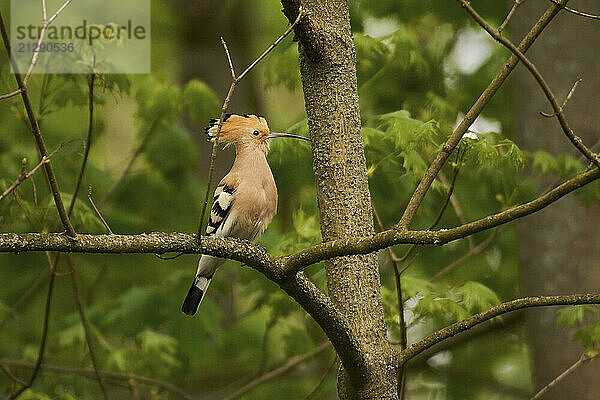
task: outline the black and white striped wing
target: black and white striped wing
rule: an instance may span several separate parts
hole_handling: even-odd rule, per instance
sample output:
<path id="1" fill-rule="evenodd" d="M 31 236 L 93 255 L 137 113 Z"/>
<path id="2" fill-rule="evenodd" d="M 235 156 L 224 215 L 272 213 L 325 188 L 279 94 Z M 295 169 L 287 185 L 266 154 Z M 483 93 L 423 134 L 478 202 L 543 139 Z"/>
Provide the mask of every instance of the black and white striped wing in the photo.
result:
<path id="1" fill-rule="evenodd" d="M 224 228 L 227 226 L 231 227 L 231 224 L 225 224 L 230 214 L 231 208 L 233 204 L 235 188 L 225 185 L 221 185 L 216 188 L 208 224 L 206 230 L 206 235 L 209 236 L 213 235 L 220 236 L 227 236 L 229 232 L 224 232 Z"/>

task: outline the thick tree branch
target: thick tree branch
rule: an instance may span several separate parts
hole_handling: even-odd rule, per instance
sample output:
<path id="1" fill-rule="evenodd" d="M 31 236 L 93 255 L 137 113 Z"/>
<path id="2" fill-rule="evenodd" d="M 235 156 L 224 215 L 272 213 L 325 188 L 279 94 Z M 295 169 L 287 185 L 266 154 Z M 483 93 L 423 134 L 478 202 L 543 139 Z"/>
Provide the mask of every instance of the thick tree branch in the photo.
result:
<path id="1" fill-rule="evenodd" d="M 156 233 L 132 235 L 101 235 L 79 234 L 71 238 L 62 234 L 42 233 L 10 233 L 0 234 L 0 252 L 51 251 L 89 253 L 155 253 L 180 252 L 186 254 L 205 254 L 237 260 L 259 271 L 277 283 L 284 281 L 306 267 L 318 262 L 341 256 L 370 253 L 397 244 L 426 244 L 441 245 L 507 223 L 541 210 L 571 192 L 600 178 L 600 169 L 595 168 L 581 173 L 541 196 L 529 202 L 457 227 L 435 231 L 406 231 L 391 229 L 366 237 L 336 240 L 316 245 L 291 255 L 278 258 L 268 254 L 263 248 L 249 242 L 231 238 L 202 237 L 198 240 L 192 235 L 181 233 Z"/>
<path id="2" fill-rule="evenodd" d="M 399 354 L 399 365 L 403 365 L 412 358 L 436 344 L 441 342 L 461 332 L 468 330 L 477 325 L 500 315 L 517 310 L 532 307 L 587 304 L 600 304 L 600 294 L 588 294 L 584 295 L 545 296 L 529 297 L 518 299 L 503 303 L 499 305 L 442 329 L 416 343 L 413 344 Z"/>
<path id="3" fill-rule="evenodd" d="M 519 58 L 513 54 L 507 61 L 502 68 L 466 114 L 463 119 L 443 146 L 442 149 L 431 164 L 415 190 L 397 226 L 400 230 L 408 230 L 416 214 L 419 207 L 435 178 L 447 160 L 458 144 L 463 135 L 468 129 L 490 101 L 519 62 Z M 568 0 L 560 0 L 558 4 L 554 4 L 549 7 L 523 39 L 518 48 L 524 54 L 551 21 L 558 13 L 562 5 L 566 4 Z"/>
<path id="4" fill-rule="evenodd" d="M 285 258 L 285 269 L 287 273 L 292 273 L 312 264 L 335 257 L 353 254 L 364 254 L 398 244 L 430 244 L 441 245 L 512 221 L 543 209 L 567 194 L 591 182 L 600 178 L 600 169 L 594 169 L 581 173 L 545 194 L 529 202 L 481 219 L 449 229 L 443 229 L 436 231 L 410 231 L 394 229 L 385 231 L 369 237 L 337 240 L 317 245 L 289 256 Z"/>

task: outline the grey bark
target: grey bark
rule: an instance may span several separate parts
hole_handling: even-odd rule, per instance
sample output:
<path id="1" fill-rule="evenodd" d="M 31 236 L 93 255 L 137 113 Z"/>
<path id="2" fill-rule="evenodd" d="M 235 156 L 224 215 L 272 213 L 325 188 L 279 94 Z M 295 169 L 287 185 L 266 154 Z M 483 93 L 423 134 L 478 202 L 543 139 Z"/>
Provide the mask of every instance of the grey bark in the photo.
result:
<path id="1" fill-rule="evenodd" d="M 584 207 L 580 198 L 571 196 L 555 204 L 551 209 L 541 211 L 519 225 L 521 247 L 520 256 L 523 266 L 524 292 L 529 295 L 596 292 L 600 286 L 600 206 L 596 204 Z M 528 54 L 541 71 L 561 102 L 577 78 L 584 79 L 567 105 L 565 113 L 574 131 L 590 146 L 600 140 L 600 124 L 597 117 L 600 106 L 600 54 L 596 51 L 600 29 L 598 22 L 569 14 L 563 11 L 549 27 Z M 541 117 L 538 111 L 549 111 L 548 103 L 528 72 L 522 67 L 515 71 L 514 92 L 515 126 L 514 130 L 517 143 L 526 150 L 542 149 L 556 155 L 566 152 L 574 156 L 579 157 L 561 131 L 556 120 Z M 556 326 L 554 309 L 528 314 L 534 371 L 534 389 L 539 389 L 548 383 L 579 358 L 584 348 L 571 340 L 572 331 L 565 331 Z M 544 399 L 598 399 L 598 393 L 589 387 L 600 374 L 600 363 L 587 363 L 547 393 Z M 514 36 L 519 37 L 539 15 L 546 4 L 539 2 L 527 2 L 518 9 L 511 23 Z M 581 10 L 598 11 L 597 0 L 582 0 L 568 4 Z M 543 190 L 553 181 L 544 181 L 539 188 Z"/>
<path id="2" fill-rule="evenodd" d="M 313 146 L 313 156 L 323 241 L 372 235 L 374 231 L 361 130 L 356 77 L 356 59 L 346 0 L 321 0 L 289 1 L 283 0 L 284 12 L 290 21 L 295 20 L 300 4 L 310 13 L 294 31 L 299 42 L 300 67 L 308 120 Z M 336 258 L 326 263 L 328 291 L 335 306 L 347 317 L 366 360 L 368 374 L 356 378 L 352 365 L 343 365 L 338 378 L 338 392 L 341 399 L 397 399 L 397 386 L 395 354 L 387 342 L 380 291 L 380 281 L 376 254 Z"/>

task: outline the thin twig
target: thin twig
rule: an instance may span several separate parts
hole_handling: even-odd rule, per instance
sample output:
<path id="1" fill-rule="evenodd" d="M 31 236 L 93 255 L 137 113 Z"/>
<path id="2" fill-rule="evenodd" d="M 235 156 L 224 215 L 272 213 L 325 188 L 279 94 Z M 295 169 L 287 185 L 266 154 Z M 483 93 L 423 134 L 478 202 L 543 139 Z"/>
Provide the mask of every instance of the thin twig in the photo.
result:
<path id="1" fill-rule="evenodd" d="M 10 98 L 15 96 L 21 93 L 21 89 L 18 89 L 14 91 L 3 95 L 0 95 L 0 100 L 2 100 Z"/>
<path id="2" fill-rule="evenodd" d="M 92 342 L 91 336 L 89 330 L 89 325 L 82 302 L 76 278 L 76 271 L 72 256 L 68 253 L 67 258 L 70 270 L 70 275 L 73 288 L 73 291 L 79 314 L 84 330 L 87 346 L 90 353 L 90 356 L 97 380 L 102 392 L 104 399 L 107 400 L 108 396 L 106 389 L 103 383 Z"/>
<path id="3" fill-rule="evenodd" d="M 63 143 L 47 156 L 42 157 L 41 161 L 30 171 L 26 173 L 24 172 L 27 161 L 27 159 L 23 158 L 21 168 L 19 175 L 13 184 L 3 192 L 0 196 L 0 201 L 10 194 L 14 190 L 24 181 L 26 180 L 36 173 L 40 167 L 49 162 L 52 157 L 66 145 L 67 145 L 78 139 L 74 139 Z"/>
<path id="4" fill-rule="evenodd" d="M 584 12 L 579 11 L 561 4 L 558 1 L 554 0 L 548 0 L 555 4 L 560 6 L 564 10 L 576 15 L 592 19 L 599 20 L 600 20 L 600 15 L 596 15 Z"/>
<path id="5" fill-rule="evenodd" d="M 39 55 L 41 43 L 43 42 L 46 31 L 49 26 L 72 0 L 67 0 L 56 12 L 50 19 L 47 19 L 47 14 L 46 9 L 45 0 L 42 0 L 43 24 L 37 44 L 34 50 L 34 54 L 31 62 L 27 72 L 25 76 L 24 81 L 25 85 L 26 85 L 35 66 L 37 62 Z"/>
<path id="6" fill-rule="evenodd" d="M 222 36 L 221 41 L 227 56 L 229 66 L 232 77 L 230 87 L 223 103 L 220 116 L 218 120 L 217 130 L 214 139 L 210 160 L 206 188 L 197 234 L 197 239 L 202 236 L 204 220 L 208 203 L 210 197 L 218 146 L 222 124 L 225 117 L 232 96 L 236 86 L 249 72 L 277 46 L 294 28 L 306 13 L 302 7 L 300 7 L 298 16 L 288 29 L 256 59 L 236 78 L 228 47 Z"/>
<path id="7" fill-rule="evenodd" d="M 182 398 L 189 400 L 194 400 L 196 397 L 186 392 L 171 384 L 152 378 L 141 376 L 128 375 L 117 373 L 102 371 L 99 372 L 103 377 L 112 379 L 129 381 L 130 380 L 145 384 L 155 385 L 176 394 Z M 71 373 L 80 375 L 94 379 L 95 371 L 90 369 L 72 368 L 43 364 L 42 364 L 41 368 L 48 371 L 63 373 Z M 34 364 L 22 362 L 2 360 L 0 363 L 2 365 L 26 368 L 34 368 Z"/>
<path id="8" fill-rule="evenodd" d="M 570 127 L 551 89 L 537 68 L 512 42 L 498 34 L 476 11 L 466 0 L 457 0 L 467 11 L 480 26 L 485 30 L 497 41 L 509 49 L 527 68 L 532 74 L 549 101 L 559 121 L 561 127 L 564 133 L 574 146 L 590 161 L 600 168 L 600 156 L 593 153 L 573 131 Z"/>
<path id="9" fill-rule="evenodd" d="M 572 87 L 560 108 L 560 112 L 563 112 L 564 109 L 571 98 L 575 90 L 579 83 L 583 80 L 582 78 L 578 78 L 575 82 Z M 541 115 L 549 118 L 553 117 L 557 115 L 557 113 L 548 113 L 541 111 L 540 112 Z"/>
<path id="10" fill-rule="evenodd" d="M 32 386 L 40 370 L 41 365 L 43 361 L 47 339 L 52 296 L 53 295 L 54 283 L 56 277 L 55 270 L 60 254 L 57 254 L 54 260 L 54 262 L 49 264 L 50 272 L 50 277 L 48 289 L 45 306 L 42 334 L 37 359 L 32 374 L 27 382 L 20 389 L 15 392 L 11 393 L 8 397 L 9 400 L 15 399 L 21 395 L 27 389 Z"/>
<path id="11" fill-rule="evenodd" d="M 94 114 L 94 90 L 95 74 L 93 68 L 95 67 L 96 57 L 95 54 L 93 58 L 92 70 L 89 81 L 89 86 L 88 109 L 89 109 L 87 138 L 86 138 L 84 154 L 82 162 L 71 201 L 68 211 L 68 216 L 70 217 L 74 208 L 86 167 L 89 154 L 93 130 Z"/>
<path id="12" fill-rule="evenodd" d="M 223 37 L 221 35 L 220 39 L 225 52 L 227 57 L 230 69 L 232 80 L 236 80 L 237 79 L 235 74 L 235 70 L 232 61 L 227 45 Z"/>
<path id="13" fill-rule="evenodd" d="M 465 224 L 467 222 L 464 216 L 464 214 L 459 202 L 454 193 L 450 197 L 450 202 L 456 215 L 458 219 L 461 224 Z M 446 177 L 441 170 L 438 174 L 438 178 L 444 187 L 449 191 L 450 185 Z M 473 237 L 468 235 L 467 239 L 470 248 L 475 247 Z"/>
<path id="14" fill-rule="evenodd" d="M 527 0 L 514 0 L 513 4 L 507 16 L 498 29 L 498 33 L 503 33 L 502 32 L 512 17 L 517 8 Z"/>
<path id="15" fill-rule="evenodd" d="M 290 34 L 295 27 L 306 14 L 306 12 L 301 5 L 298 11 L 299 11 L 298 15 L 295 21 L 291 25 L 280 37 L 276 39 L 274 43 L 269 46 L 254 62 L 247 67 L 237 79 L 239 81 L 243 79 L 248 72 L 249 72 L 261 61 L 288 35 Z"/>
<path id="16" fill-rule="evenodd" d="M 577 361 L 564 371 L 555 378 L 549 383 L 537 392 L 530 400 L 537 400 L 541 398 L 546 392 L 560 382 L 565 378 L 571 374 L 584 363 L 593 359 L 599 355 L 597 354 L 589 358 L 584 352 Z"/>
<path id="17" fill-rule="evenodd" d="M 412 265 L 419 255 L 419 253 L 418 253 L 413 256 L 413 258 L 407 263 L 408 264 L 404 266 L 402 270 L 400 270 L 400 275 L 401 275 Z"/>
<path id="18" fill-rule="evenodd" d="M 0 370 L 1 370 L 12 380 L 16 383 L 22 385 L 27 385 L 27 383 L 23 380 L 16 376 L 5 366 L 1 364 L 0 365 Z"/>
<path id="19" fill-rule="evenodd" d="M 148 132 L 138 147 L 129 161 L 126 167 L 120 176 L 117 180 L 108 191 L 100 202 L 100 207 L 103 207 L 111 196 L 124 180 L 125 178 L 130 172 L 137 159 L 143 152 L 149 140 L 154 133 L 158 124 L 158 120 L 154 120 L 150 126 Z"/>
<path id="20" fill-rule="evenodd" d="M 173 256 L 164 256 L 159 254 L 155 254 L 156 257 L 162 260 L 172 260 L 178 258 L 184 254 L 186 253 L 179 253 Z"/>
<path id="21" fill-rule="evenodd" d="M 490 101 L 514 69 L 519 62 L 519 58 L 514 54 L 512 54 L 497 74 L 463 118 L 428 168 L 426 172 L 414 191 L 404 212 L 400 220 L 396 226 L 397 230 L 408 230 L 421 204 L 437 175 L 468 129 Z M 524 52 L 528 49 L 551 21 L 560 11 L 560 7 L 556 5 L 551 5 L 537 22 L 526 35 L 519 45 L 519 49 Z"/>
<path id="22" fill-rule="evenodd" d="M 223 400 L 236 400 L 256 387 L 281 375 L 289 371 L 307 360 L 316 356 L 326 350 L 331 346 L 331 342 L 328 341 L 321 344 L 306 354 L 290 358 L 287 363 L 282 366 L 272 370 L 250 382 L 230 395 L 224 398 Z"/>
<path id="23" fill-rule="evenodd" d="M 430 225 L 427 230 L 431 230 L 438 224 L 442 217 L 453 195 L 455 184 L 458 174 L 460 170 L 460 165 L 466 153 L 466 151 L 460 154 L 460 148 L 457 153 L 457 157 L 456 163 L 453 174 L 452 181 L 447 189 L 448 193 L 442 206 L 435 220 Z M 412 245 L 404 255 L 400 258 L 396 258 L 392 252 L 393 260 L 399 262 L 403 262 L 407 260 L 413 253 L 416 249 L 418 245 Z M 405 271 L 414 261 L 416 257 L 415 257 L 402 269 L 401 273 Z"/>
<path id="24" fill-rule="evenodd" d="M 482 253 L 490 247 L 498 236 L 504 229 L 506 225 L 504 225 L 495 229 L 492 235 L 477 246 L 471 249 L 464 255 L 458 259 L 449 264 L 433 276 L 430 280 L 431 282 L 435 282 L 455 269 L 470 259 Z"/>
<path id="25" fill-rule="evenodd" d="M 403 299 L 401 283 L 400 276 L 401 274 L 398 267 L 398 263 L 397 258 L 392 248 L 388 247 L 387 249 L 391 260 L 394 272 L 395 278 L 395 282 L 397 294 L 398 308 L 399 317 L 398 318 L 398 323 L 401 333 L 401 348 L 405 349 L 407 345 L 406 327 L 404 319 L 404 314 Z M 371 198 L 371 203 L 374 217 L 381 231 L 385 231 L 385 228 L 380 217 L 378 212 L 372 199 Z"/>
<path id="26" fill-rule="evenodd" d="M 110 234 L 114 234 L 98 209 L 94 203 L 93 199 L 92 198 L 92 187 L 93 186 L 89 185 L 88 195 L 88 199 L 94 210 Z"/>

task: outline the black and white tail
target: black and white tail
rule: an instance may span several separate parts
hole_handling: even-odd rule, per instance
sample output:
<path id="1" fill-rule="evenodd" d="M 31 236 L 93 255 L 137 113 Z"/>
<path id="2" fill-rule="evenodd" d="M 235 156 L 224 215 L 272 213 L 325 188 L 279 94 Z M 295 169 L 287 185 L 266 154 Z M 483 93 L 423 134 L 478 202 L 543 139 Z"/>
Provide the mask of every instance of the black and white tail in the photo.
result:
<path id="1" fill-rule="evenodd" d="M 182 312 L 188 315 L 194 315 L 197 311 L 200 304 L 206 292 L 211 281 L 211 278 L 207 278 L 202 276 L 197 276 L 189 290 L 187 295 L 182 306 Z"/>

